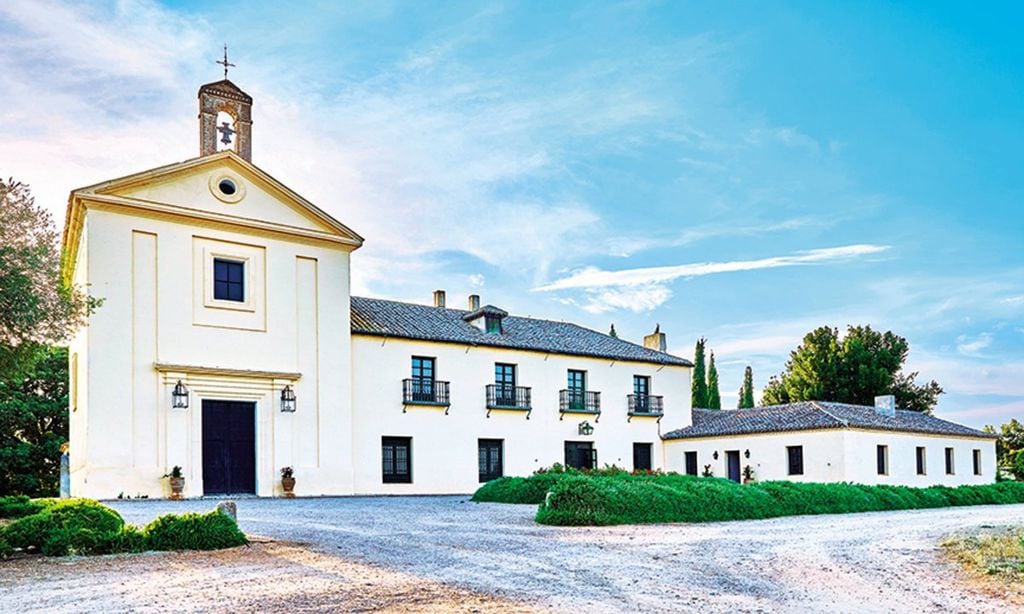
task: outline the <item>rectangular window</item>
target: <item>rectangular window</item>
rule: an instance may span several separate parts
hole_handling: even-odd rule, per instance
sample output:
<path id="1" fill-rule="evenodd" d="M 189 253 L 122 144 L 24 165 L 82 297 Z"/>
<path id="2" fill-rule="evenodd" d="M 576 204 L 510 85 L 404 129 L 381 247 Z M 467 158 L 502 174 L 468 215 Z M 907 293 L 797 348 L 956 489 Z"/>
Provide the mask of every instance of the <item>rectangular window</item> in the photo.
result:
<path id="1" fill-rule="evenodd" d="M 431 357 L 423 357 L 413 356 L 412 361 L 411 386 L 412 401 L 431 402 L 435 402 L 435 376 L 436 368 L 435 359 Z"/>
<path id="2" fill-rule="evenodd" d="M 633 443 L 633 462 L 634 470 L 639 471 L 648 471 L 652 470 L 652 443 Z"/>
<path id="3" fill-rule="evenodd" d="M 694 476 L 698 475 L 698 466 L 697 451 L 687 451 L 684 456 L 685 460 L 685 471 L 686 475 Z"/>
<path id="4" fill-rule="evenodd" d="M 926 448 L 922 446 L 916 448 L 916 470 L 918 475 L 927 475 L 926 458 Z"/>
<path id="5" fill-rule="evenodd" d="M 876 450 L 877 454 L 877 471 L 878 475 L 888 475 L 889 471 L 888 454 L 888 446 L 884 445 L 878 445 Z"/>
<path id="6" fill-rule="evenodd" d="M 631 411 L 640 412 L 651 412 L 650 393 L 650 377 L 647 376 L 633 375 L 634 401 L 634 405 Z"/>
<path id="7" fill-rule="evenodd" d="M 579 370 L 568 370 L 568 378 L 567 385 L 569 409 L 582 410 L 586 408 L 585 400 L 586 394 L 586 372 Z"/>
<path id="8" fill-rule="evenodd" d="M 412 459 L 411 454 L 411 437 L 382 437 L 382 474 L 384 483 L 412 483 L 411 470 Z"/>
<path id="9" fill-rule="evenodd" d="M 945 470 L 947 475 L 954 475 L 955 473 L 954 452 L 954 448 L 948 446 L 945 450 Z"/>
<path id="10" fill-rule="evenodd" d="M 498 334 L 502 333 L 502 329 L 501 318 L 490 316 L 485 316 L 485 332 L 492 334 Z"/>
<path id="11" fill-rule="evenodd" d="M 487 482 L 503 476 L 503 440 L 497 439 L 478 439 L 478 470 L 480 482 Z"/>
<path id="12" fill-rule="evenodd" d="M 244 262 L 214 258 L 214 299 L 219 300 L 224 300 L 238 302 L 245 302 Z"/>
<path id="13" fill-rule="evenodd" d="M 788 468 L 788 475 L 803 475 L 804 471 L 803 464 L 803 451 L 802 446 L 787 446 Z"/>
<path id="14" fill-rule="evenodd" d="M 513 364 L 495 363 L 495 396 L 497 405 L 513 407 L 517 406 L 515 390 L 516 384 L 516 366 Z"/>
<path id="15" fill-rule="evenodd" d="M 597 452 L 593 447 L 593 442 L 565 441 L 565 466 L 581 469 L 593 469 L 597 467 Z"/>
<path id="16" fill-rule="evenodd" d="M 974 475 L 982 475 L 981 453 L 981 449 L 973 449 L 973 469 Z"/>

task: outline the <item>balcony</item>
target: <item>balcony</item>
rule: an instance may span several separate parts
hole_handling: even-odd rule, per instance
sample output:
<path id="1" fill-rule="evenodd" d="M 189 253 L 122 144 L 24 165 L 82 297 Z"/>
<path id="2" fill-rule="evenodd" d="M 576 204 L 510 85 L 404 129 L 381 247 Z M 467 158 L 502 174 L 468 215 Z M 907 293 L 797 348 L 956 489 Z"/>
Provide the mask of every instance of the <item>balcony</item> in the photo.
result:
<path id="1" fill-rule="evenodd" d="M 559 406 L 560 416 L 561 420 L 565 413 L 587 414 L 591 414 L 599 417 L 601 413 L 600 392 L 575 389 L 564 389 L 560 391 L 560 402 Z M 595 418 L 595 422 L 599 420 L 599 418 Z"/>
<path id="2" fill-rule="evenodd" d="M 444 407 L 447 415 L 450 404 L 450 398 L 449 394 L 450 382 L 444 381 L 417 379 L 403 379 L 403 406 L 416 405 Z"/>
<path id="3" fill-rule="evenodd" d="M 493 410 L 527 411 L 527 420 L 532 409 L 531 394 L 531 388 L 527 387 L 504 385 L 486 385 L 486 394 L 487 418 Z"/>
<path id="4" fill-rule="evenodd" d="M 663 397 L 643 394 L 632 394 L 627 395 L 629 420 L 633 417 L 639 416 L 648 417 L 655 417 L 659 418 L 663 416 Z"/>

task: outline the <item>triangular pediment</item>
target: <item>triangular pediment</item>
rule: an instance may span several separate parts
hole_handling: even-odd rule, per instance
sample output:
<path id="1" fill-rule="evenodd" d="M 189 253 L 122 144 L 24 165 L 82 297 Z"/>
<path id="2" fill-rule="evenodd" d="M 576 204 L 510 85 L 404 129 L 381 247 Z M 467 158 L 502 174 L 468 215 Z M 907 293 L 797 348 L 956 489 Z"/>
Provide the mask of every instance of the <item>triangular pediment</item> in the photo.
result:
<path id="1" fill-rule="evenodd" d="M 212 216 L 224 223 L 271 225 L 282 230 L 303 231 L 325 236 L 356 247 L 362 244 L 363 239 L 353 231 L 260 169 L 229 150 L 215 154 L 145 171 L 73 191 L 72 198 L 94 199 L 116 204 L 159 207 L 163 213 L 177 213 L 187 216 Z"/>

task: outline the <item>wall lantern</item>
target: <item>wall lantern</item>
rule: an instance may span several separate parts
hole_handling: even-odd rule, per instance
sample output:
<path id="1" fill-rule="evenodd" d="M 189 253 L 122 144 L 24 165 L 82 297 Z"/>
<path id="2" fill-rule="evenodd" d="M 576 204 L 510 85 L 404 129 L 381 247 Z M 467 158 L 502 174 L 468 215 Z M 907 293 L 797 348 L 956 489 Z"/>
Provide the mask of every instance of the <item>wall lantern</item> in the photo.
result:
<path id="1" fill-rule="evenodd" d="M 713 459 L 717 460 L 719 458 L 719 454 L 718 451 L 715 451 L 713 454 Z"/>
<path id="2" fill-rule="evenodd" d="M 744 457 L 749 459 L 750 457 L 750 453 L 749 449 L 746 449 L 744 452 Z"/>
<path id="3" fill-rule="evenodd" d="M 578 434 L 585 436 L 590 436 L 594 433 L 594 428 L 588 421 L 584 421 L 579 424 L 578 429 Z"/>
<path id="4" fill-rule="evenodd" d="M 189 392 L 186 386 L 182 382 L 181 380 L 178 380 L 172 391 L 172 408 L 177 409 L 186 409 L 189 405 Z"/>
<path id="5" fill-rule="evenodd" d="M 296 412 L 296 397 L 294 392 L 290 385 L 286 385 L 282 390 L 281 395 L 281 412 Z"/>

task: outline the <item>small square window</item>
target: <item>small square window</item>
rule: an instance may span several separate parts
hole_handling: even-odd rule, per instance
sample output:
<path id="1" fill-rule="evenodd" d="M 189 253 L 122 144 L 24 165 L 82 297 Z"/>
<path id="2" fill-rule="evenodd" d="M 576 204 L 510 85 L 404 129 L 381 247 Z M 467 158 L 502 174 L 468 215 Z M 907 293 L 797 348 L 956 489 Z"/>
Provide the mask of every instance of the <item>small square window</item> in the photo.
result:
<path id="1" fill-rule="evenodd" d="M 219 300 L 224 300 L 236 302 L 245 302 L 244 262 L 215 258 L 214 263 L 214 299 Z"/>

